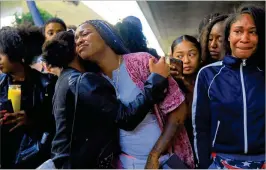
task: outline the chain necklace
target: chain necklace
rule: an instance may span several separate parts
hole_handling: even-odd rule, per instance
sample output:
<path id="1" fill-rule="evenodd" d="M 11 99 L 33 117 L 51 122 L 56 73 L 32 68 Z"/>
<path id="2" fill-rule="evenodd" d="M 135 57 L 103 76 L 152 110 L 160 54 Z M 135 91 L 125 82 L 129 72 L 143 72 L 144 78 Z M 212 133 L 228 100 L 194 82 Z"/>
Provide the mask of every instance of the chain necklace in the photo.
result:
<path id="1" fill-rule="evenodd" d="M 115 85 L 116 86 L 114 86 L 116 90 L 117 98 L 120 99 L 120 95 L 118 90 L 119 84 L 120 70 L 121 60 L 122 56 L 119 56 L 118 64 L 118 68 L 116 76 L 116 82 L 113 81 Z"/>

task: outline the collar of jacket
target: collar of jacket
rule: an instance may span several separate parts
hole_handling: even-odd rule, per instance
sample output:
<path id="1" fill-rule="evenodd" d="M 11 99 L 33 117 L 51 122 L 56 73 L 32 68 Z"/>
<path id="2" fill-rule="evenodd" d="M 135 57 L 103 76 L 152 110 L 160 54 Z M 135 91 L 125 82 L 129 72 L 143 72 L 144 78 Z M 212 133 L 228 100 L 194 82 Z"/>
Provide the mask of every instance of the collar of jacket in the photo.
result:
<path id="1" fill-rule="evenodd" d="M 25 67 L 26 75 L 25 80 L 23 81 L 28 82 L 30 81 L 31 82 L 33 81 L 34 83 L 38 83 L 40 82 L 42 87 L 47 87 L 50 83 L 48 77 L 48 75 L 43 74 L 29 67 Z M 11 75 L 3 73 L 1 74 L 0 75 L 0 87 L 4 86 L 6 81 L 7 81 L 8 86 L 10 83 L 11 85 L 12 79 Z"/>
<path id="2" fill-rule="evenodd" d="M 234 67 L 235 67 L 239 68 L 241 64 L 241 63 L 245 63 L 245 66 L 252 66 L 255 67 L 253 66 L 257 67 L 258 66 L 258 62 L 255 57 L 251 57 L 247 59 L 242 59 L 234 57 L 230 55 L 226 55 L 223 60 L 223 64 L 227 66 Z"/>

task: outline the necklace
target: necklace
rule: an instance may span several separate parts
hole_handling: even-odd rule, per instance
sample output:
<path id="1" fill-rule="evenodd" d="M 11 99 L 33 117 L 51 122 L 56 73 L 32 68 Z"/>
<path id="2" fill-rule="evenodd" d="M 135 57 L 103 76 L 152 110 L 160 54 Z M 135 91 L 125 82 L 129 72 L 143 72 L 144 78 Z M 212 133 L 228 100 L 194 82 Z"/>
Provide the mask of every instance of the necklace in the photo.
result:
<path id="1" fill-rule="evenodd" d="M 117 98 L 120 99 L 120 95 L 118 89 L 119 84 L 117 83 L 119 83 L 119 79 L 120 75 L 118 74 L 120 74 L 120 70 L 121 60 L 122 56 L 119 56 L 118 64 L 118 68 L 116 76 L 116 82 L 114 82 L 115 86 L 114 86 L 116 90 Z"/>

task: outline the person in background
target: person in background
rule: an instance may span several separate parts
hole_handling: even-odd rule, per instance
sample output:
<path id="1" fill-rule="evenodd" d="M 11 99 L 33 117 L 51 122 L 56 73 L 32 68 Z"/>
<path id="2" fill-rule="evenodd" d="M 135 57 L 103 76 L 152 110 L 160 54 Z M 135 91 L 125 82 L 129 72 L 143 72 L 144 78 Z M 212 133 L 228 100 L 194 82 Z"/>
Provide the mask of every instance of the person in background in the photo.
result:
<path id="1" fill-rule="evenodd" d="M 75 41 L 73 33 L 64 31 L 57 34 L 52 40 L 45 43 L 43 49 L 43 56 L 48 69 L 59 77 L 56 86 L 53 105 L 53 112 L 57 126 L 56 134 L 52 144 L 52 160 L 57 168 L 100 168 L 98 158 L 105 145 L 109 143 L 111 139 L 115 141 L 112 151 L 116 154 L 115 145 L 118 145 L 117 138 L 118 127 L 125 129 L 130 129 L 135 128 L 138 123 L 142 121 L 152 104 L 162 100 L 165 96 L 164 90 L 168 87 L 167 78 L 169 75 L 169 68 L 162 57 L 158 64 L 153 64 L 152 60 L 150 60 L 151 69 L 152 73 L 147 80 L 145 84 L 145 89 L 128 105 L 122 104 L 116 97 L 114 87 L 104 78 L 100 75 L 91 73 L 86 73 L 82 61 L 75 52 Z M 73 118 L 75 125 L 73 135 L 75 139 L 70 145 Z M 74 97 L 78 94 L 77 106 L 79 106 L 74 111 L 75 105 Z M 76 81 L 81 74 L 82 76 L 79 82 Z M 46 168 L 44 163 L 39 169 Z M 78 82 L 78 93 L 75 90 Z M 121 53 L 126 52 L 120 48 Z M 93 45 L 95 49 L 98 47 Z M 68 163 L 69 157 L 71 161 Z"/>
<path id="2" fill-rule="evenodd" d="M 120 22 L 118 22 L 115 26 L 115 27 L 118 31 L 126 46 L 129 50 L 132 53 L 141 52 L 145 52 L 150 53 L 150 54 L 158 59 L 160 57 L 157 53 L 155 49 L 147 47 L 147 41 L 145 36 L 143 33 L 142 29 L 142 25 L 140 19 L 134 16 L 129 16 L 125 18 Z"/>
<path id="3" fill-rule="evenodd" d="M 58 18 L 52 18 L 47 21 L 46 22 L 43 27 L 43 33 L 45 37 L 46 42 L 47 40 L 51 40 L 56 34 L 62 31 L 66 31 L 67 29 L 67 27 L 65 23 L 62 19 Z"/>
<path id="4" fill-rule="evenodd" d="M 200 41 L 202 48 L 202 58 L 206 65 L 217 61 L 222 60 L 223 56 L 224 56 L 223 52 L 224 52 L 223 42 L 224 32 L 224 28 L 223 24 L 226 19 L 229 16 L 227 15 L 220 15 L 214 18 L 213 18 L 211 22 L 207 24 L 207 25 L 203 30 L 202 37 L 201 35 Z"/>
<path id="5" fill-rule="evenodd" d="M 34 138 L 40 137 L 44 132 L 50 132 L 51 137 L 52 136 L 54 125 L 52 114 L 52 98 L 54 85 L 50 83 L 44 75 L 34 69 L 31 69 L 27 63 L 28 59 L 34 57 L 32 56 L 40 55 L 38 50 L 30 49 L 33 48 L 40 48 L 36 45 L 41 43 L 37 43 L 35 37 L 38 32 L 35 28 L 29 27 L 26 29 L 20 29 L 9 27 L 3 27 L 0 31 L 0 69 L 2 73 L 0 76 L 0 101 L 5 102 L 8 98 L 8 93 L 9 85 L 21 85 L 21 101 L 20 110 L 16 111 L 13 113 L 9 110 L 0 110 L 1 117 L 0 121 L 1 127 L 1 168 L 27 168 L 34 168 L 49 156 L 50 152 L 45 153 L 40 160 L 29 161 L 16 163 L 16 156 L 20 146 L 25 141 L 21 138 L 26 134 L 27 134 Z M 23 144 L 28 145 L 28 142 Z"/>
<path id="6" fill-rule="evenodd" d="M 62 31 L 66 31 L 67 29 L 67 27 L 65 23 L 62 19 L 58 18 L 49 18 L 51 19 L 47 20 L 42 28 L 42 33 L 45 39 L 45 41 L 51 40 L 56 34 Z M 47 71 L 45 67 L 42 62 L 42 57 L 40 56 L 35 56 L 32 61 L 31 66 L 33 68 L 43 73 L 47 73 Z M 48 75 L 49 78 L 53 77 L 49 75 Z"/>
<path id="7" fill-rule="evenodd" d="M 225 22 L 225 34 L 224 39 L 226 54 L 223 60 L 206 66 L 201 69 L 198 74 L 195 85 L 192 108 L 192 116 L 194 132 L 195 149 L 199 164 L 199 168 L 204 169 L 208 168 L 213 169 L 265 169 L 265 10 L 259 7 L 252 5 L 244 5 L 239 8 L 236 13 L 232 14 Z"/>
<path id="8" fill-rule="evenodd" d="M 193 97 L 194 87 L 197 73 L 202 65 L 201 64 L 201 48 L 200 44 L 195 37 L 188 35 L 182 35 L 173 41 L 171 48 L 172 53 L 171 56 L 182 61 L 183 65 L 182 70 L 183 68 L 183 74 L 178 72 L 175 66 L 171 65 L 171 73 L 172 77 L 176 80 L 179 85 L 181 89 L 185 94 L 185 99 L 187 106 L 188 110 L 185 125 L 192 147 L 194 143 L 193 139 L 193 129 L 192 124 L 191 113 Z"/>
<path id="9" fill-rule="evenodd" d="M 202 32 L 206 25 L 208 25 L 213 19 L 214 18 L 222 14 L 218 13 L 212 13 L 207 15 L 201 20 L 201 21 L 198 28 L 198 36 L 199 40 L 202 34 Z"/>
<path id="10" fill-rule="evenodd" d="M 119 157 L 122 168 L 134 168 L 141 169 L 146 167 L 155 169 L 163 165 L 163 162 L 168 160 L 170 153 L 175 153 L 188 166 L 194 168 L 193 152 L 187 134 L 183 124 L 186 113 L 185 97 L 176 82 L 171 78 L 169 78 L 169 85 L 167 95 L 163 101 L 156 104 L 154 109 L 151 107 L 143 121 L 135 128 L 127 130 L 120 129 L 120 144 L 122 151 Z M 85 60 L 89 60 L 97 64 L 100 68 L 101 74 L 113 85 L 116 90 L 117 98 L 126 105 L 135 99 L 136 95 L 139 94 L 144 87 L 144 83 L 150 74 L 149 59 L 153 57 L 148 53 L 143 52 L 139 53 L 122 53 L 117 49 L 121 49 L 127 50 L 114 27 L 105 21 L 99 20 L 89 20 L 80 25 L 76 32 L 76 36 L 77 52 L 79 56 Z"/>

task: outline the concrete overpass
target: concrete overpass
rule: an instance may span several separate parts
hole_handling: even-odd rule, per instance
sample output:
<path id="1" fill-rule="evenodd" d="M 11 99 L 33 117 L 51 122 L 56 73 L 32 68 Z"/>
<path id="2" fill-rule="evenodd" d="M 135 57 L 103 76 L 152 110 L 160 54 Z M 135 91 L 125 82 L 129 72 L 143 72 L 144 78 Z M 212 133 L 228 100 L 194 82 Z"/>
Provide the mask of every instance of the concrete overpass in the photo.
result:
<path id="1" fill-rule="evenodd" d="M 183 34 L 187 34 L 197 36 L 198 28 L 201 19 L 208 14 L 216 12 L 225 13 L 231 12 L 240 5 L 249 1 L 202 1 L 198 2 L 194 1 L 137 1 L 137 4 L 140 8 L 157 39 L 163 51 L 167 53 L 172 42 L 175 38 Z M 89 7 L 80 2 L 77 6 L 66 3 L 61 0 L 59 1 L 53 1 L 49 0 L 45 1 L 36 0 L 37 6 L 48 11 L 50 14 L 55 15 L 63 19 L 68 24 L 78 25 L 82 22 L 89 19 L 106 19 L 97 13 L 100 11 L 94 11 Z M 24 13 L 28 11 L 25 1 L 20 0 L 18 1 L 4 1 L 0 2 L 0 14 L 2 23 L 0 23 L 0 27 L 4 26 L 3 21 L 8 20 L 15 12 Z M 124 4 L 118 9 L 112 9 L 114 14 L 115 12 L 117 16 L 126 6 L 128 9 L 133 8 L 125 3 L 131 1 L 119 1 L 113 2 L 107 1 L 113 4 L 118 2 L 120 3 L 115 5 Z M 265 1 L 256 1 L 252 3 L 263 5 L 265 6 Z M 101 7 L 104 8 L 103 1 L 94 1 L 100 4 Z M 107 2 L 104 6 L 108 6 Z M 135 13 L 130 14 L 135 16 Z"/>
<path id="2" fill-rule="evenodd" d="M 231 12 L 244 2 L 242 1 L 202 1 L 198 2 L 192 1 L 138 1 L 138 4 L 140 7 L 149 24 L 158 40 L 164 52 L 167 53 L 172 42 L 176 38 L 181 35 L 186 34 L 197 36 L 198 30 L 198 26 L 201 20 L 207 15 L 211 13 L 217 12 L 222 13 L 227 13 Z M 265 1 L 253 1 L 252 3 L 263 5 L 265 6 Z"/>

